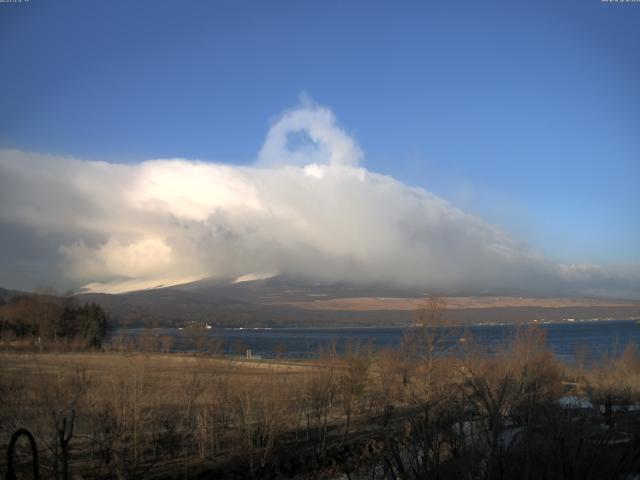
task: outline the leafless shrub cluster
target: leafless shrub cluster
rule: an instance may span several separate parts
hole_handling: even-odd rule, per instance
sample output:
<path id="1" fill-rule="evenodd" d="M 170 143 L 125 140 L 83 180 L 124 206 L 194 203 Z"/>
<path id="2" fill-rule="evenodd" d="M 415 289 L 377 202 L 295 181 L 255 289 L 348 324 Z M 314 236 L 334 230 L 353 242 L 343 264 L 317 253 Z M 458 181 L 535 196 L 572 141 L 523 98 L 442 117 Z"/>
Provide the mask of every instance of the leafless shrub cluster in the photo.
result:
<path id="1" fill-rule="evenodd" d="M 620 356 L 616 357 L 607 357 L 588 371 L 584 372 L 584 382 L 586 392 L 593 403 L 598 406 L 611 417 L 615 412 L 610 411 L 613 405 L 619 410 L 630 410 L 640 403 L 640 353 L 635 343 L 628 344 Z"/>
<path id="2" fill-rule="evenodd" d="M 577 399 L 582 387 L 605 396 L 612 384 L 627 392 L 636 382 L 631 374 L 637 363 L 637 355 L 631 346 L 622 357 L 592 373 L 593 381 L 566 394 L 567 383 L 564 368 L 547 348 L 543 332 L 535 328 L 521 329 L 501 351 L 492 356 L 476 354 L 465 338 L 466 351 L 455 357 L 436 358 L 426 355 L 409 378 L 421 378 L 422 384 L 406 409 L 395 414 L 396 429 L 386 429 L 366 467 L 359 467 L 361 477 L 405 479 L 439 478 L 498 479 L 527 478 L 576 479 L 630 478 L 640 471 L 640 440 L 637 436 L 638 418 L 627 408 L 624 415 L 618 410 L 616 423 L 609 421 L 611 410 L 590 407 L 586 398 Z M 620 407 L 620 398 L 630 399 L 628 395 L 609 402 Z M 393 417 L 384 422 L 394 424 Z M 596 385 L 595 378 L 604 382 Z"/>

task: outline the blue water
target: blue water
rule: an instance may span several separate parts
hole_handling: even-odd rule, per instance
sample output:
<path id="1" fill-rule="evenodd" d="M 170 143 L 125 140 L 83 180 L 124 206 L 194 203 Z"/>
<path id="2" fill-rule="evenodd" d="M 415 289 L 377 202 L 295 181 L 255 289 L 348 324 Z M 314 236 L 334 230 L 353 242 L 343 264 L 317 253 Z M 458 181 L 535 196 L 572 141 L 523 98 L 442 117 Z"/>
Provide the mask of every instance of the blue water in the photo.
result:
<path id="1" fill-rule="evenodd" d="M 215 339 L 222 343 L 222 350 L 229 354 L 242 352 L 248 348 L 252 349 L 253 354 L 273 359 L 279 349 L 284 358 L 306 358 L 316 356 L 319 350 L 334 344 L 338 352 L 343 352 L 351 346 L 365 346 L 371 344 L 373 349 L 399 346 L 408 329 L 403 327 L 353 328 L 290 328 L 268 329 L 222 329 L 200 330 L 154 329 L 153 336 L 171 335 L 174 339 L 173 351 L 193 351 L 196 344 L 205 345 Z M 610 320 L 567 323 L 543 324 L 538 326 L 546 333 L 548 346 L 562 360 L 572 362 L 577 350 L 583 350 L 590 359 L 619 355 L 631 340 L 640 346 L 640 324 L 632 320 Z M 518 327 L 507 325 L 479 325 L 449 329 L 449 336 L 455 344 L 467 333 L 480 350 L 490 353 L 495 352 L 513 338 Z M 136 337 L 141 332 L 140 328 L 116 331 Z"/>

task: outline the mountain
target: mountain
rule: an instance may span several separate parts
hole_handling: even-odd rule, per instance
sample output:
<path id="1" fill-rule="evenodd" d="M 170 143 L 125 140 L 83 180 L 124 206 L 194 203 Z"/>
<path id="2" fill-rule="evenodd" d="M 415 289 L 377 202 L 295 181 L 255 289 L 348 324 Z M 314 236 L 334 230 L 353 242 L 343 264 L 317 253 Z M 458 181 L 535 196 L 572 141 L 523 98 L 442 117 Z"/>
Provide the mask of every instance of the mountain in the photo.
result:
<path id="1" fill-rule="evenodd" d="M 8 301 L 10 298 L 21 295 L 25 295 L 28 293 L 24 292 L 10 289 L 0 288 L 0 303 Z"/>
<path id="2" fill-rule="evenodd" d="M 175 286 L 117 294 L 86 293 L 77 295 L 80 301 L 93 301 L 103 306 L 117 324 L 135 326 L 184 326 L 190 323 L 207 323 L 218 327 L 351 326 L 400 325 L 410 324 L 416 311 L 430 294 L 446 297 L 449 317 L 458 323 L 516 323 L 537 320 L 558 321 L 568 318 L 619 318 L 640 317 L 640 302 L 594 298 L 579 298 L 531 297 L 515 291 L 481 292 L 472 290 L 428 292 L 419 288 L 403 288 L 380 284 L 360 285 L 338 282 L 311 281 L 282 276 L 240 282 L 209 279 Z"/>
<path id="3" fill-rule="evenodd" d="M 297 307 L 294 302 L 306 299 L 316 291 L 317 285 L 295 284 L 288 280 L 278 279 L 270 281 L 259 280 L 239 283 L 213 281 L 209 280 L 172 287 L 154 289 L 118 294 L 78 294 L 79 301 L 93 301 L 103 306 L 117 324 L 123 325 L 142 326 L 183 326 L 189 323 L 206 323 L 226 327 L 265 327 L 350 325 L 407 323 L 412 316 L 406 312 L 366 312 L 307 310 Z M 341 292 L 338 287 L 325 285 L 322 292 L 333 291 L 336 296 Z"/>
<path id="4" fill-rule="evenodd" d="M 175 327 L 206 323 L 219 327 L 313 327 L 407 325 L 411 323 L 417 309 L 421 308 L 430 294 L 446 298 L 447 314 L 451 321 L 463 324 L 478 323 L 516 323 L 537 321 L 560 321 L 564 319 L 619 318 L 640 318 L 640 302 L 627 300 L 573 297 L 546 297 L 526 295 L 518 291 L 481 292 L 470 289 L 454 291 L 426 291 L 420 288 L 404 288 L 381 284 L 361 285 L 340 282 L 312 281 L 281 276 L 265 279 L 241 281 L 207 279 L 175 286 L 135 291 L 121 294 L 83 293 L 75 295 L 78 302 L 96 302 L 106 310 L 114 326 L 132 326 Z M 13 296 L 27 294 L 19 291 L 0 288 L 0 304 Z"/>

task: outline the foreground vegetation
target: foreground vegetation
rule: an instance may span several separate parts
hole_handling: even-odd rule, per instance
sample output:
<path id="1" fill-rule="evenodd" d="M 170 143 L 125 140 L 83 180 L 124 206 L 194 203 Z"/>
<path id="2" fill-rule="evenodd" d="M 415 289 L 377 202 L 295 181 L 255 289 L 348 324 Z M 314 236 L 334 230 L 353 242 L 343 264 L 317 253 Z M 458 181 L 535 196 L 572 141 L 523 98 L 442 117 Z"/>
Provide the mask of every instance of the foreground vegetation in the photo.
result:
<path id="1" fill-rule="evenodd" d="M 0 438 L 4 450 L 12 432 L 23 426 L 33 432 L 40 450 L 40 467 L 44 478 L 64 478 L 64 472 L 83 478 L 315 478 L 470 479 L 628 479 L 640 472 L 640 412 L 634 410 L 640 402 L 640 356 L 632 344 L 620 356 L 588 369 L 581 362 L 571 367 L 560 363 L 547 348 L 541 330 L 522 329 L 503 349 L 492 357 L 476 352 L 471 338 L 458 339 L 456 350 L 443 351 L 442 345 L 451 343 L 446 329 L 414 328 L 409 334 L 400 348 L 373 353 L 368 347 L 354 347 L 341 356 L 331 349 L 319 353 L 317 361 L 302 363 L 240 361 L 232 358 L 173 354 L 85 352 L 81 353 L 3 353 L 0 381 Z M 25 472 L 30 458 L 25 445 L 19 444 L 18 459 Z M 439 315 L 437 306 L 425 316 Z"/>

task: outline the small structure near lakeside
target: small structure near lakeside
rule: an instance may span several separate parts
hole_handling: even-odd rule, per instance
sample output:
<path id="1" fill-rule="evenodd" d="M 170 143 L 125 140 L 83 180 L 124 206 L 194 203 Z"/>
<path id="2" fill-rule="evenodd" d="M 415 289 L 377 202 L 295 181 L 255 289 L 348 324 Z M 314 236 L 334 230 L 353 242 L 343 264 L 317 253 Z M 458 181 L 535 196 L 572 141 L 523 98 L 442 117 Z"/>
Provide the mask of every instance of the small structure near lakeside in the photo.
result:
<path id="1" fill-rule="evenodd" d="M 259 355 L 254 355 L 252 351 L 252 349 L 247 349 L 246 352 L 246 359 L 249 360 L 261 360 L 263 356 Z"/>

